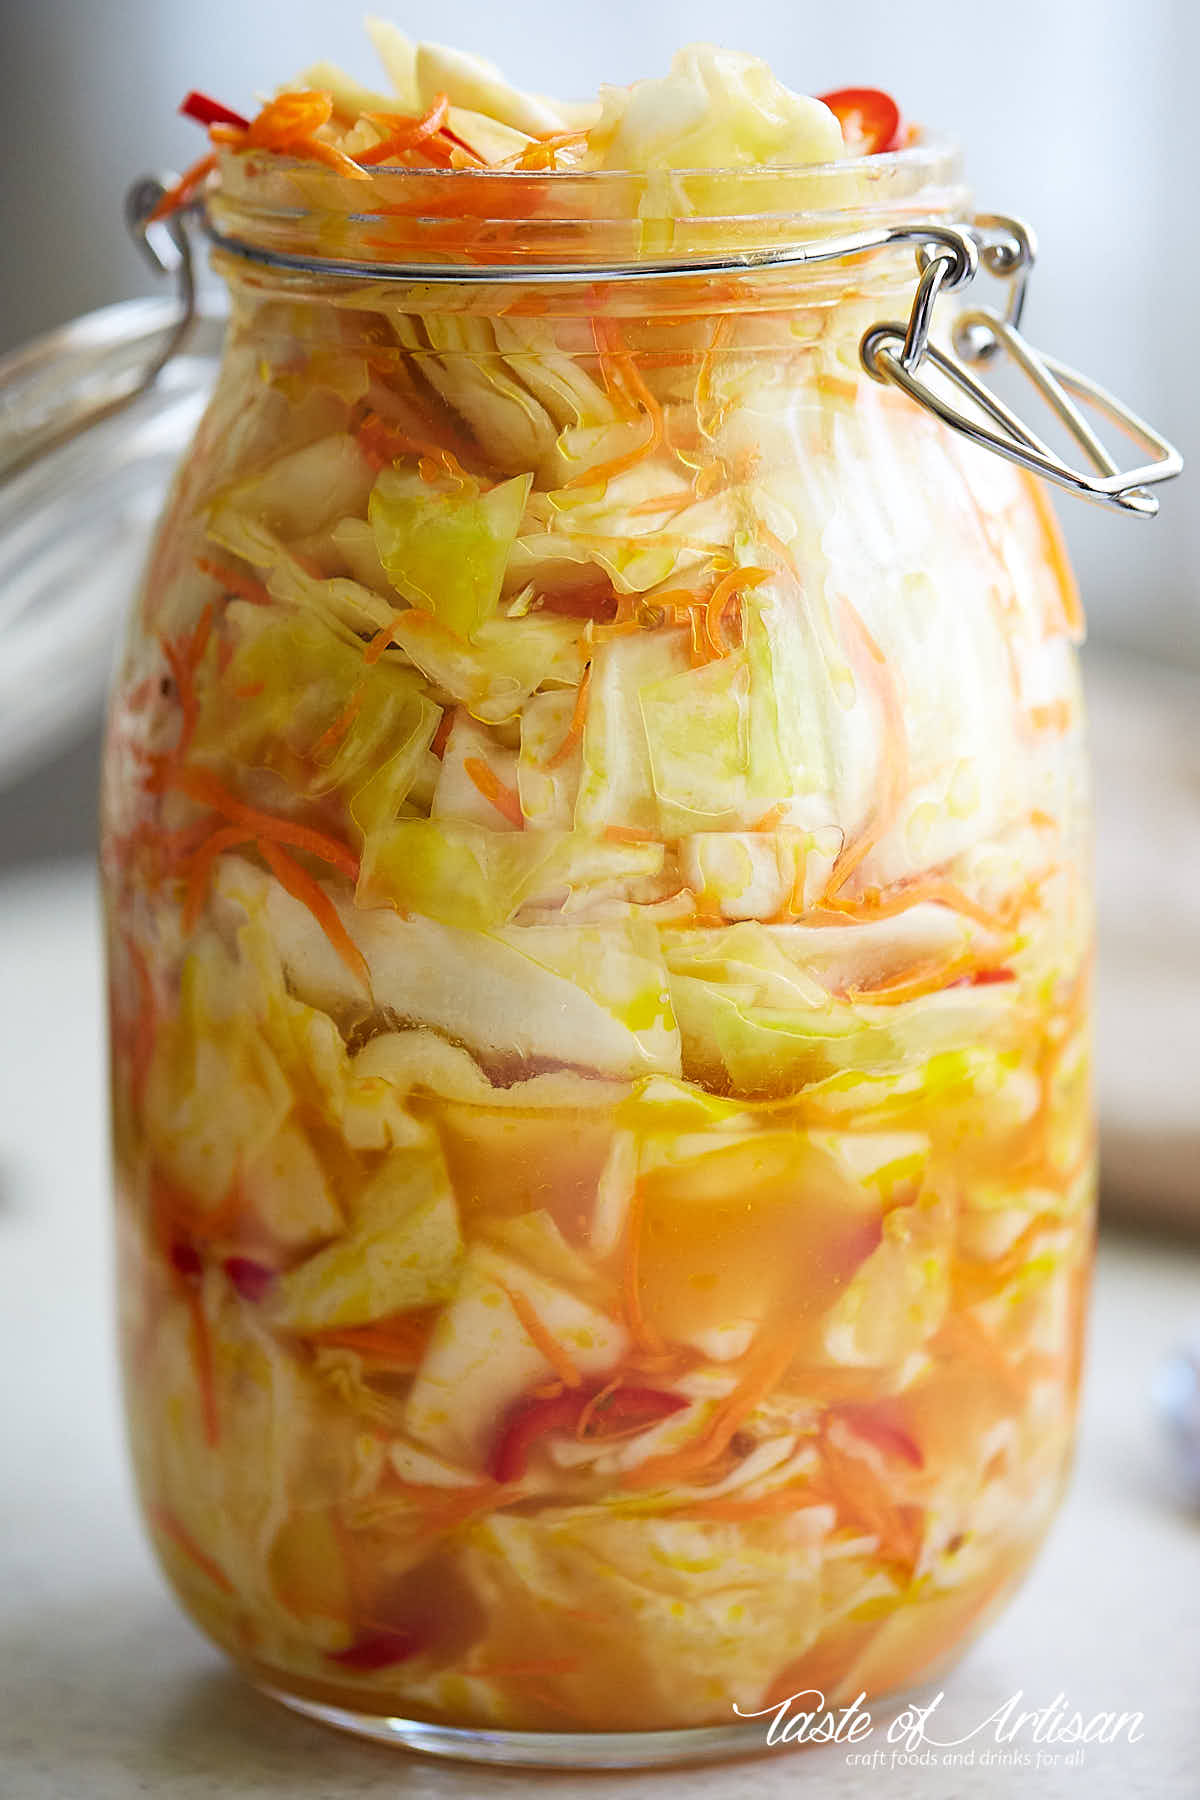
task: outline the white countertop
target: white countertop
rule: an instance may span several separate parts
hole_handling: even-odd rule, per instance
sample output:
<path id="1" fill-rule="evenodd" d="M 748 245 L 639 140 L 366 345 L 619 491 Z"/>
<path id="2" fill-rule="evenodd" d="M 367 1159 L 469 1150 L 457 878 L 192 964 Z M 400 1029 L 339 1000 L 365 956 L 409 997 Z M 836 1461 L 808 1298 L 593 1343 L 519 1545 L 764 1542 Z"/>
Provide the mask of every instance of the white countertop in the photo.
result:
<path id="1" fill-rule="evenodd" d="M 5 1800 L 116 1800 L 169 1794 L 171 1800 L 354 1800 L 381 1797 L 584 1796 L 597 1800 L 643 1792 L 668 1800 L 872 1796 L 895 1800 L 984 1800 L 1020 1793 L 1041 1800 L 1171 1800 L 1200 1793 L 1200 1521 L 1170 1499 L 1147 1401 L 1148 1380 L 1162 1353 L 1200 1324 L 1200 1249 L 1114 1238 L 1101 1245 L 1082 1445 L 1073 1489 L 1043 1557 L 1016 1602 L 947 1682 L 939 1735 L 943 1742 L 973 1731 L 1020 1689 L 1023 1709 L 1049 1707 L 1060 1693 L 1087 1718 L 1100 1711 L 1145 1713 L 1141 1741 L 1085 1749 L 1083 1766 L 1017 1767 L 998 1758 L 991 1726 L 974 1736 L 975 1767 L 946 1760 L 894 1769 L 882 1724 L 862 1746 L 882 1751 L 882 1767 L 851 1766 L 844 1747 L 768 1753 L 756 1762 L 648 1776 L 537 1776 L 437 1765 L 343 1739 L 291 1715 L 249 1690 L 176 1612 L 137 1529 L 124 1463 L 112 1357 L 97 924 L 89 870 L 67 863 L 0 882 L 0 973 L 5 1049 L 0 1096 L 0 1341 L 3 1373 L 0 1587 L 0 1791 Z M 1027 1735 L 1004 1749 L 1037 1755 Z"/>

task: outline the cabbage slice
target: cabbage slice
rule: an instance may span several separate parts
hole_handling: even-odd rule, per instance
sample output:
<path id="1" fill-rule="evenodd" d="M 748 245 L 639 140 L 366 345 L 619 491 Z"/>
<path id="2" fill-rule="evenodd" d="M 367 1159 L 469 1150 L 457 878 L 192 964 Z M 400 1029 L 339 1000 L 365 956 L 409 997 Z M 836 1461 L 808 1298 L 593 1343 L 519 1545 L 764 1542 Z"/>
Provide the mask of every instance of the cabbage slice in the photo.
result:
<path id="1" fill-rule="evenodd" d="M 821 164 L 841 158 L 845 147 L 838 119 L 821 101 L 789 91 L 759 58 L 698 43 L 676 51 L 668 76 L 634 83 L 629 89 L 602 88 L 603 116 L 590 134 L 589 147 L 598 167 L 617 170 L 730 169 L 747 166 Z"/>
<path id="2" fill-rule="evenodd" d="M 310 1331 L 361 1324 L 413 1308 L 438 1304 L 452 1294 L 463 1251 L 454 1197 L 439 1149 L 429 1144 L 402 1148 L 387 1157 L 355 1201 L 347 1230 L 337 1241 L 282 1276 L 271 1309 L 273 1322 L 285 1330 Z"/>
<path id="3" fill-rule="evenodd" d="M 497 1512 L 469 1529 L 465 1562 L 472 1582 L 489 1603 L 493 1622 L 486 1653 L 496 1660 L 560 1659 L 564 1642 L 574 1651 L 566 1670 L 540 1676 L 540 1685 L 582 1727 L 606 1730 L 709 1724 L 735 1701 L 748 1711 L 758 1707 L 770 1681 L 814 1642 L 821 1622 L 822 1546 L 831 1524 L 829 1508 L 800 1509 L 784 1519 L 754 1520 L 751 1524 L 615 1516 L 603 1507 L 550 1508 L 531 1516 Z"/>
<path id="4" fill-rule="evenodd" d="M 364 838 L 393 819 L 404 801 L 441 716 L 419 673 L 392 660 L 367 664 L 358 645 L 350 646 L 316 614 L 233 603 L 226 614 L 239 636 L 230 665 L 203 711 L 197 736 L 198 751 L 274 770 L 298 793 L 313 798 L 339 792 Z"/>
<path id="5" fill-rule="evenodd" d="M 504 832 L 457 820 L 403 820 L 377 833 L 368 844 L 356 893 L 360 906 L 387 905 L 467 930 L 488 930 L 508 923 L 524 906 L 559 907 L 601 886 L 610 894 L 615 883 L 626 889 L 660 872 L 665 858 L 662 844 L 612 843 L 584 832 Z"/>
<path id="6" fill-rule="evenodd" d="M 577 687 L 582 678 L 584 662 L 577 621 L 542 613 L 516 618 L 496 617 L 479 626 L 470 642 L 465 641 L 432 614 L 415 609 L 397 615 L 391 627 L 392 639 L 408 659 L 439 689 L 483 723 L 502 724 L 518 716 L 529 696 L 544 685 Z"/>
<path id="7" fill-rule="evenodd" d="M 509 1295 L 517 1294 L 582 1375 L 605 1372 L 616 1366 L 628 1343 L 626 1330 L 604 1312 L 508 1253 L 477 1242 L 469 1248 L 454 1294 L 439 1317 L 405 1407 L 408 1434 L 450 1459 L 479 1469 L 484 1464 L 505 1411 L 533 1387 L 555 1377 L 556 1368 L 532 1339 Z"/>
<path id="8" fill-rule="evenodd" d="M 482 492 L 475 484 L 431 483 L 415 472 L 395 466 L 380 472 L 370 493 L 369 516 L 381 562 L 395 588 L 409 601 L 419 604 L 459 637 L 469 638 L 496 612 L 505 569 L 533 478 L 526 474 Z"/>

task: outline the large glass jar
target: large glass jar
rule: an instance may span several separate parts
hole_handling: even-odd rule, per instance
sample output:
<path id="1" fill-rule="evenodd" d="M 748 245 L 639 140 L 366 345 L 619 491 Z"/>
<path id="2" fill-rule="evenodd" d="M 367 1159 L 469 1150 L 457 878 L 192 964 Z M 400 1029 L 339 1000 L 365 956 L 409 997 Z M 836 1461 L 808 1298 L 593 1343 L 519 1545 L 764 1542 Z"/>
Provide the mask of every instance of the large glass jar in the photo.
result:
<path id="1" fill-rule="evenodd" d="M 605 265 L 960 217 L 966 198 L 947 152 L 919 149 L 827 171 L 663 178 L 377 174 L 371 209 L 331 172 L 230 156 L 210 208 L 234 307 L 221 379 L 162 522 L 113 695 L 104 784 L 123 1352 L 133 1450 L 146 1521 L 185 1608 L 264 1688 L 325 1718 L 426 1747 L 514 1760 L 637 1761 L 763 1741 L 741 1718 L 803 1689 L 873 1701 L 941 1667 L 1014 1587 L 1057 1505 L 1070 1451 L 1093 1220 L 1087 1022 L 1090 922 L 1076 595 L 1049 506 L 1027 474 L 968 444 L 861 367 L 863 328 L 907 310 L 915 280 L 912 244 L 791 269 L 606 280 Z M 593 280 L 545 280 L 537 261 L 595 261 Z M 442 279 L 382 279 L 371 264 L 417 259 Z M 484 278 L 525 259 L 529 280 Z"/>

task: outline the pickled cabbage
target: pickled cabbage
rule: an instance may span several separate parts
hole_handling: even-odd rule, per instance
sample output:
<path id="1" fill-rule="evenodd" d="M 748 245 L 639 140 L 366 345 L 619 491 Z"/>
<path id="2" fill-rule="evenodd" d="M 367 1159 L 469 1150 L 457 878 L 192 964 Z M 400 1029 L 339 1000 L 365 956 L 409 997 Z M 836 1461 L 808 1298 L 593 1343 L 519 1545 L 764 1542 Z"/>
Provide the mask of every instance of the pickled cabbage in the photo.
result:
<path id="1" fill-rule="evenodd" d="M 1085 1036 L 1089 942 L 1075 604 L 1049 516 L 1010 467 L 984 468 L 858 368 L 860 329 L 895 288 L 888 270 L 856 262 L 857 297 L 787 283 L 650 289 L 415 286 L 345 277 L 326 293 L 241 274 L 231 354 L 154 559 L 115 695 L 104 784 L 116 1129 L 131 1431 L 150 1530 L 189 1609 L 273 1689 L 346 1709 L 479 1729 L 598 1733 L 720 1725 L 810 1685 L 833 1697 L 914 1682 L 1019 1575 L 1052 1509 L 1068 1455 L 1088 1246 L 1091 1151 Z M 461 215 L 430 221 L 448 257 L 486 262 L 554 234 L 553 180 L 636 171 L 640 223 L 663 218 L 679 170 L 706 171 L 697 204 L 737 171 L 797 172 L 847 155 L 837 117 L 748 57 L 695 45 L 667 73 L 582 108 L 517 89 L 493 65 L 372 22 L 389 94 L 322 66 L 218 142 L 222 182 L 286 178 L 298 212 L 326 194 L 328 249 L 380 198 L 374 225 L 392 229 L 421 170 L 463 174 Z M 509 186 L 540 199 L 538 220 L 507 216 Z"/>

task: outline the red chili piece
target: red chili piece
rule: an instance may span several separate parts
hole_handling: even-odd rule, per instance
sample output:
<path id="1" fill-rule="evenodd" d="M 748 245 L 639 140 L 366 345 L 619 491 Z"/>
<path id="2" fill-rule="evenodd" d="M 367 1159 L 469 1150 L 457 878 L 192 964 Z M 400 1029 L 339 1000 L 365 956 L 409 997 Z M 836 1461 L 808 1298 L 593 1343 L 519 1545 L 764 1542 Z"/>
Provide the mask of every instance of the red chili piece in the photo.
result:
<path id="1" fill-rule="evenodd" d="M 225 1260 L 222 1266 L 226 1275 L 239 1294 L 249 1302 L 259 1302 L 275 1280 L 275 1270 L 251 1259 L 238 1256 L 231 1256 Z"/>
<path id="2" fill-rule="evenodd" d="M 328 1659 L 344 1668 L 362 1672 L 375 1671 L 409 1659 L 418 1653 L 421 1646 L 414 1634 L 397 1631 L 385 1631 L 362 1637 L 345 1649 L 328 1655 Z"/>
<path id="3" fill-rule="evenodd" d="M 595 1383 L 548 1397 L 528 1396 L 518 1401 L 508 1410 L 489 1459 L 489 1472 L 496 1481 L 505 1484 L 520 1480 L 526 1472 L 529 1451 L 536 1442 L 556 1433 L 576 1432 L 587 1409 L 603 1392 L 603 1384 Z M 689 1402 L 678 1394 L 641 1387 L 619 1388 L 604 1396 L 592 1410 L 582 1436 L 587 1442 L 628 1429 L 649 1427 L 684 1408 Z"/>
<path id="4" fill-rule="evenodd" d="M 174 1240 L 168 1249 L 168 1259 L 173 1270 L 185 1280 L 197 1280 L 203 1275 L 203 1262 L 199 1251 L 191 1244 L 183 1240 Z"/>
<path id="5" fill-rule="evenodd" d="M 901 131 L 900 112 L 895 100 L 884 91 L 867 88 L 846 88 L 817 96 L 836 116 L 850 141 L 849 147 L 860 149 L 862 154 L 884 153 L 899 148 Z"/>
<path id="6" fill-rule="evenodd" d="M 192 90 L 180 105 L 179 112 L 206 127 L 215 124 L 224 124 L 244 129 L 248 128 L 250 121 L 243 116 L 201 92 Z"/>
<path id="7" fill-rule="evenodd" d="M 923 1468 L 925 1459 L 921 1449 L 909 1432 L 883 1415 L 878 1407 L 848 1403 L 834 1409 L 834 1414 L 856 1435 L 885 1453 L 895 1456 L 917 1469 Z"/>

